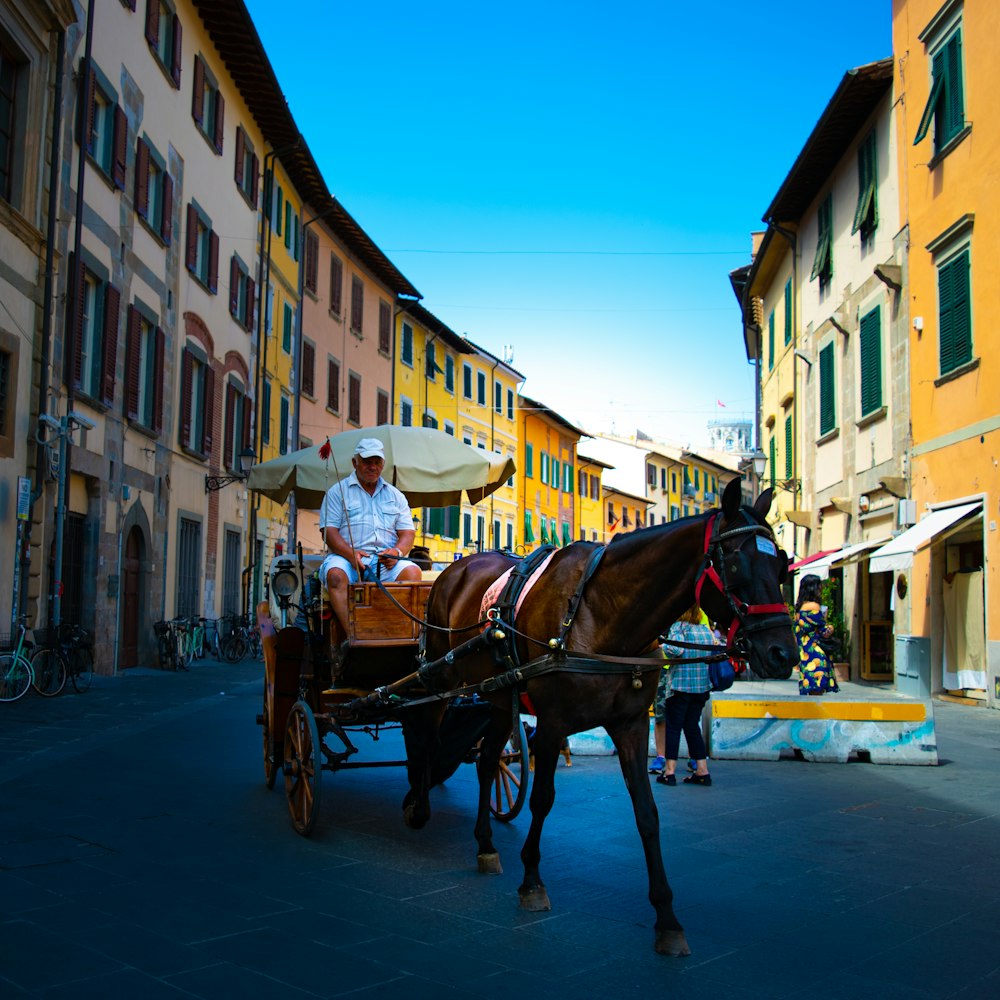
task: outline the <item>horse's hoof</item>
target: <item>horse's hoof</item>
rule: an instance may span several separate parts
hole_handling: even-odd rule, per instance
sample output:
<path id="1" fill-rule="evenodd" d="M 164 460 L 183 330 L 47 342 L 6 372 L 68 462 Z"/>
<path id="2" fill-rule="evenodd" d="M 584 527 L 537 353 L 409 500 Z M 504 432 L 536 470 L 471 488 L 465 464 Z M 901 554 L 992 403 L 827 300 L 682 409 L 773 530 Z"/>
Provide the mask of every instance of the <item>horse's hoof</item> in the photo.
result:
<path id="1" fill-rule="evenodd" d="M 528 888 L 519 888 L 519 899 L 521 908 L 529 912 L 551 911 L 551 904 L 544 886 L 539 885 Z"/>
<path id="2" fill-rule="evenodd" d="M 684 934 L 683 930 L 668 930 L 657 933 L 654 948 L 658 954 L 674 957 L 683 957 L 691 955 L 691 951 Z"/>
<path id="3" fill-rule="evenodd" d="M 494 852 L 477 855 L 477 863 L 479 873 L 493 875 L 499 875 L 503 873 L 499 853 Z"/>

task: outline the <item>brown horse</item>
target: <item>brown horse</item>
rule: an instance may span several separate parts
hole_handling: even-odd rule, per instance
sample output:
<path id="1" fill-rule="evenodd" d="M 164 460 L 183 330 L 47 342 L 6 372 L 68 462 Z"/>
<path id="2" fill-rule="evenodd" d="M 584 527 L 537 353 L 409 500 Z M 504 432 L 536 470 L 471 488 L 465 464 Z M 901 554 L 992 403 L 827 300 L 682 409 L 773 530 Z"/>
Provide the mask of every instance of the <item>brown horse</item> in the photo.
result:
<path id="1" fill-rule="evenodd" d="M 741 507 L 739 479 L 728 484 L 719 510 L 622 535 L 611 541 L 595 569 L 593 543 L 577 542 L 557 552 L 512 622 L 518 660 L 522 665 L 552 651 L 550 640 L 560 636 L 572 595 L 582 592 L 571 628 L 563 630 L 564 649 L 581 653 L 640 658 L 636 669 L 622 664 L 578 672 L 558 670 L 533 677 L 525 686 L 538 720 L 534 741 L 535 770 L 530 802 L 532 821 L 521 854 L 525 875 L 518 892 L 523 909 L 544 910 L 551 908 L 539 871 L 541 829 L 554 801 L 554 776 L 560 748 L 568 735 L 603 725 L 614 743 L 632 802 L 648 870 L 649 898 L 656 912 L 655 950 L 666 955 L 690 954 L 682 927 L 675 916 L 660 849 L 658 815 L 647 774 L 648 712 L 658 681 L 659 665 L 641 659 L 657 651 L 659 637 L 696 598 L 712 620 L 729 629 L 729 644 L 745 655 L 758 675 L 788 678 L 799 654 L 779 587 L 787 574 L 787 557 L 776 546 L 765 520 L 771 501 L 771 490 L 764 491 L 753 508 Z M 465 558 L 448 567 L 435 582 L 429 598 L 425 661 L 432 664 L 473 634 L 464 630 L 481 620 L 481 600 L 488 586 L 517 559 L 491 551 Z M 494 710 L 480 753 L 478 818 L 475 826 L 480 870 L 499 872 L 499 857 L 492 842 L 489 805 L 491 781 L 514 722 L 511 690 L 488 695 Z M 405 726 L 411 790 L 403 804 L 407 824 L 419 828 L 429 819 L 429 791 L 439 711 L 425 709 Z M 484 680 L 500 671 L 491 649 L 424 668 L 433 687 L 441 691 Z"/>

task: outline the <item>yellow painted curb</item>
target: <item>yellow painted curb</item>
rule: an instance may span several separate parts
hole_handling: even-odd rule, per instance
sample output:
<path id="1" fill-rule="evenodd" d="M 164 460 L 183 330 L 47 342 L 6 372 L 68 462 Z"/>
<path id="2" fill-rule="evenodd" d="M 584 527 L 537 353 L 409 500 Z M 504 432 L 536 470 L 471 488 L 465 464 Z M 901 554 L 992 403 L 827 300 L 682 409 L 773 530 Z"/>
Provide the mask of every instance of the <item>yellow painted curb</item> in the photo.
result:
<path id="1" fill-rule="evenodd" d="M 715 718 L 755 719 L 760 718 L 799 719 L 826 719 L 850 721 L 877 721 L 906 722 L 925 721 L 927 708 L 921 703 L 867 702 L 817 701 L 812 699 L 799 701 L 781 700 L 720 699 L 712 699 L 711 710 Z"/>

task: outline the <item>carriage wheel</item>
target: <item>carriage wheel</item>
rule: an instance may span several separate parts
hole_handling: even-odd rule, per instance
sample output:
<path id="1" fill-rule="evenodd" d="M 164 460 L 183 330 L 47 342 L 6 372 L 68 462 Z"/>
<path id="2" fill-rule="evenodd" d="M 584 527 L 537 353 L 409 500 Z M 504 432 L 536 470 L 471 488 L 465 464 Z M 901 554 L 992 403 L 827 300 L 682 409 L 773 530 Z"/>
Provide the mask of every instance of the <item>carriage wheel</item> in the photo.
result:
<path id="1" fill-rule="evenodd" d="M 519 717 L 515 716 L 514 729 L 501 754 L 491 792 L 490 809 L 493 816 L 501 822 L 508 822 L 514 819 L 520 812 L 528 793 L 529 777 L 529 768 L 527 738 L 525 728 Z"/>
<path id="2" fill-rule="evenodd" d="M 299 701 L 292 706 L 287 723 L 283 754 L 286 797 L 293 825 L 298 833 L 306 837 L 311 833 L 317 819 L 320 802 L 321 782 L 321 748 L 315 717 L 310 707 L 305 702 Z"/>
<path id="3" fill-rule="evenodd" d="M 278 769 L 270 720 L 270 708 L 268 702 L 267 682 L 265 678 L 264 687 L 264 696 L 263 711 L 261 717 L 263 732 L 263 750 L 265 781 L 266 786 L 269 790 L 274 788 Z"/>

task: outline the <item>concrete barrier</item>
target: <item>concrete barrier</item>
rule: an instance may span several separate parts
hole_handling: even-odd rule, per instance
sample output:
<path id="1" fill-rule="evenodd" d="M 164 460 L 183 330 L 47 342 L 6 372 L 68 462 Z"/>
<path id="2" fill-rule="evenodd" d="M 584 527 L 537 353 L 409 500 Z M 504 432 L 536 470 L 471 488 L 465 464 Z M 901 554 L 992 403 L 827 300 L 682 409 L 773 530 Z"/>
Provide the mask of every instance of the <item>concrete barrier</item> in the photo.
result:
<path id="1" fill-rule="evenodd" d="M 710 703 L 711 718 L 709 748 L 710 757 L 721 759 L 775 760 L 790 754 L 810 761 L 825 762 L 845 762 L 853 755 L 881 764 L 937 765 L 938 755 L 932 703 L 928 700 L 905 700 L 845 699 L 840 695 L 813 698 L 797 696 L 770 698 L 726 694 L 714 696 Z"/>

